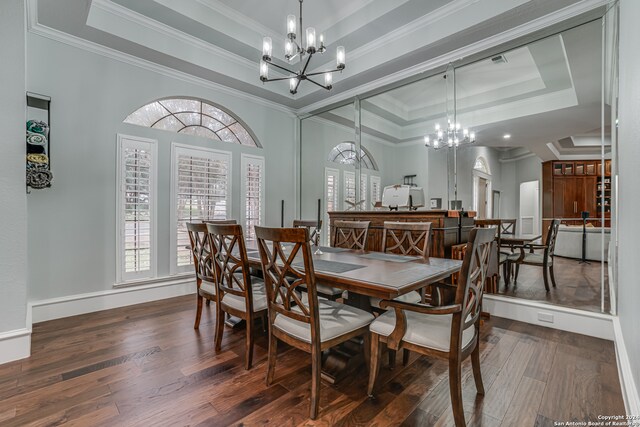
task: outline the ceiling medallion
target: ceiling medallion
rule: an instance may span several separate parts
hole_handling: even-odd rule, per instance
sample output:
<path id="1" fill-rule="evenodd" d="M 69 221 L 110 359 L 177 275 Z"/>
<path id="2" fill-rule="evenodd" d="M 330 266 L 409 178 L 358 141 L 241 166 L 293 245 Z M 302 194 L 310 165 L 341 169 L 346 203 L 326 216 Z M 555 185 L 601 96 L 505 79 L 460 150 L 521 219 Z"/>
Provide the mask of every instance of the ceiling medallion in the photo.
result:
<path id="1" fill-rule="evenodd" d="M 454 66 L 450 62 L 443 77 L 446 81 L 446 90 L 445 99 L 447 123 L 445 127 L 442 127 L 439 122 L 435 124 L 435 130 L 433 134 L 428 134 L 424 136 L 424 140 L 425 146 L 435 149 L 456 147 L 456 148 L 464 144 L 471 144 L 476 142 L 476 133 L 464 127 L 456 120 L 457 108 L 456 104 L 457 100 L 456 93 L 455 70 Z M 448 110 L 450 98 L 449 93 L 452 92 L 451 100 L 453 105 L 453 113 Z"/>
<path id="2" fill-rule="evenodd" d="M 296 16 L 292 15 L 287 15 L 287 34 L 285 42 L 285 59 L 289 63 L 298 57 L 301 68 L 297 72 L 272 62 L 272 39 L 268 37 L 263 37 L 262 56 L 260 63 L 260 81 L 267 82 L 289 80 L 289 92 L 295 95 L 302 81 L 306 80 L 327 90 L 332 89 L 332 73 L 342 71 L 345 67 L 345 46 L 338 46 L 336 54 L 336 69 L 310 73 L 306 73 L 312 57 L 317 53 L 323 54 L 326 50 L 323 34 L 319 34 L 319 48 L 314 27 L 307 27 L 304 42 L 302 35 L 302 8 L 303 0 L 299 0 L 300 13 L 299 20 L 299 35 L 296 30 Z M 269 65 L 288 73 L 287 77 L 268 79 Z M 319 83 L 310 77 L 324 75 L 324 84 Z"/>

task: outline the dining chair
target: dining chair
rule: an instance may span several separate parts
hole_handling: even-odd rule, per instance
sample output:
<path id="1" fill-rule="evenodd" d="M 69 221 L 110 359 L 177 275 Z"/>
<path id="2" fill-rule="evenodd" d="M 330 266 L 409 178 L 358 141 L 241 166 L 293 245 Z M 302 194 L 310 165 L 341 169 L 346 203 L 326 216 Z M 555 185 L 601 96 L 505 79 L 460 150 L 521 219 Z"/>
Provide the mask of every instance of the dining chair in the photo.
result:
<path id="1" fill-rule="evenodd" d="M 319 246 L 320 242 L 320 234 L 322 226 L 322 220 L 319 221 L 315 220 L 293 220 L 293 228 L 303 227 L 309 229 L 310 242 L 312 245 Z"/>
<path id="2" fill-rule="evenodd" d="M 231 225 L 237 224 L 237 221 L 233 219 L 227 219 L 223 220 L 202 220 L 202 223 L 209 224 Z"/>
<path id="3" fill-rule="evenodd" d="M 211 247 L 216 280 L 216 288 L 220 310 L 225 313 L 245 320 L 246 326 L 245 359 L 245 369 L 251 369 L 253 355 L 254 333 L 254 320 L 267 315 L 267 300 L 263 281 L 250 275 L 242 227 L 236 224 L 206 224 Z M 222 316 L 218 316 L 216 320 L 216 334 L 215 347 L 216 351 L 220 351 L 224 330 L 224 320 Z"/>
<path id="4" fill-rule="evenodd" d="M 515 264 L 515 272 L 514 281 L 517 281 L 519 270 L 519 266 L 524 264 L 543 268 L 543 278 L 546 291 L 550 291 L 548 280 L 548 276 L 550 276 L 553 287 L 556 288 L 556 283 L 553 266 L 553 260 L 556 240 L 560 223 L 560 219 L 554 219 L 548 229 L 547 233 L 546 244 L 529 244 L 518 247 L 521 253 L 516 253 L 509 255 L 508 262 Z M 542 253 L 536 253 L 535 250 L 542 250 Z"/>
<path id="5" fill-rule="evenodd" d="M 196 275 L 197 293 L 196 291 L 197 303 L 196 318 L 195 320 L 194 329 L 198 329 L 201 319 L 203 300 L 207 300 L 207 306 L 212 301 L 216 302 L 216 318 L 220 318 L 221 314 L 216 298 L 216 289 L 215 272 L 213 268 L 211 248 L 206 224 L 202 223 L 186 223 L 187 227 Z"/>
<path id="6" fill-rule="evenodd" d="M 425 259 L 429 257 L 430 234 L 431 222 L 393 222 L 385 221 L 383 225 L 382 248 L 382 252 L 410 256 L 418 256 Z M 414 303 L 425 302 L 427 296 L 424 287 L 419 291 L 414 291 L 401 295 L 395 300 Z M 371 297 L 370 300 L 372 307 L 379 308 L 380 298 Z"/>
<path id="7" fill-rule="evenodd" d="M 330 300 L 318 299 L 316 288 L 316 281 L 307 228 L 270 228 L 255 226 L 268 302 L 269 326 L 269 339 L 268 366 L 266 380 L 267 385 L 271 385 L 274 379 L 277 356 L 277 342 L 282 341 L 296 348 L 311 354 L 312 368 L 310 418 L 314 419 L 318 416 L 321 373 L 322 351 L 360 335 L 365 335 L 365 345 L 368 345 L 368 327 L 375 317 L 366 311 Z M 296 287 L 306 284 L 307 290 L 306 299 L 296 292 Z"/>
<path id="8" fill-rule="evenodd" d="M 509 231 L 515 229 L 515 220 L 489 219 L 479 219 L 475 220 L 475 227 L 486 228 L 491 228 L 495 229 L 496 237 L 495 244 L 491 252 L 491 256 L 489 262 L 489 280 L 492 285 L 487 284 L 487 288 L 489 288 L 489 292 L 493 293 L 497 293 L 497 286 L 499 282 L 499 275 L 500 267 L 502 267 L 504 279 L 508 277 L 507 270 L 510 266 L 508 262 L 508 257 L 512 252 L 507 253 L 500 250 L 502 246 L 501 240 L 502 234 L 514 234 Z M 504 225 L 506 222 L 507 226 Z"/>
<path id="9" fill-rule="evenodd" d="M 495 238 L 495 230 L 478 228 L 474 228 L 470 235 L 453 304 L 439 307 L 395 301 L 382 301 L 381 306 L 393 309 L 377 317 L 370 326 L 371 338 L 371 357 L 368 393 L 372 398 L 381 359 L 381 343 L 386 343 L 387 347 L 396 351 L 403 348 L 425 355 L 447 359 L 449 364 L 449 386 L 454 418 L 456 427 L 465 426 L 462 392 L 461 363 L 471 355 L 473 376 L 478 394 L 483 395 L 484 391 L 480 366 L 480 353 L 479 344 L 481 307 L 491 245 Z M 438 286 L 448 286 L 443 283 Z"/>
<path id="10" fill-rule="evenodd" d="M 365 250 L 367 243 L 368 232 L 370 221 L 346 221 L 338 220 L 334 222 L 333 231 L 333 247 L 360 250 Z"/>

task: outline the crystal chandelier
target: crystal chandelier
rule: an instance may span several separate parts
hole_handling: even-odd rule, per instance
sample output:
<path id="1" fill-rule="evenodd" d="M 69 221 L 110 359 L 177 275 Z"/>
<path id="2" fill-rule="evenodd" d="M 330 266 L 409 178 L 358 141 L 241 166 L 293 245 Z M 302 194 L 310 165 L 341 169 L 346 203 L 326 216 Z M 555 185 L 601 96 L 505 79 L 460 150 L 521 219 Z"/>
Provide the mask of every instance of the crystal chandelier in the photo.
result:
<path id="1" fill-rule="evenodd" d="M 268 37 L 263 37 L 262 56 L 260 63 L 260 79 L 263 83 L 274 81 L 289 80 L 289 89 L 291 94 L 296 94 L 299 86 L 304 79 L 327 90 L 331 90 L 333 80 L 332 73 L 342 71 L 345 67 L 345 46 L 338 46 L 336 56 L 336 68 L 331 70 L 310 73 L 306 73 L 312 56 L 317 53 L 323 54 L 326 50 L 323 34 L 319 34 L 319 40 L 316 39 L 316 30 L 312 27 L 306 28 L 306 36 L 304 42 L 302 36 L 302 8 L 303 0 L 299 0 L 300 15 L 299 20 L 299 35 L 296 30 L 296 16 L 292 15 L 287 15 L 287 34 L 285 42 L 285 58 L 288 63 L 298 58 L 301 69 L 295 71 L 272 62 L 272 39 Z M 287 77 L 268 79 L 269 66 L 275 67 L 287 73 Z M 324 84 L 319 83 L 310 77 L 324 75 Z"/>
<path id="2" fill-rule="evenodd" d="M 457 108 L 456 107 L 456 94 L 455 69 L 452 64 L 449 64 L 443 77 L 446 81 L 446 101 L 447 113 L 446 111 L 447 121 L 446 126 L 442 127 L 440 123 L 436 123 L 434 133 L 425 135 L 424 140 L 425 146 L 435 149 L 457 147 L 464 144 L 470 144 L 476 141 L 476 134 L 456 121 Z M 449 111 L 449 103 L 450 97 L 453 105 L 453 112 Z M 448 95 L 452 93 L 451 97 Z"/>

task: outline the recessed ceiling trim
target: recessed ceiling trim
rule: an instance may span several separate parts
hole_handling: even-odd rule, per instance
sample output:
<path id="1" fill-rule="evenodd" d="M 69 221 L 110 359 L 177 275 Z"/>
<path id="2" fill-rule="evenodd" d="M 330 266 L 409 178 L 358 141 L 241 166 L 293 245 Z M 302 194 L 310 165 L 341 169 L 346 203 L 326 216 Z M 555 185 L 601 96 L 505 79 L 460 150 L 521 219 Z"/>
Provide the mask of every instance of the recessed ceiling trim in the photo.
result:
<path id="1" fill-rule="evenodd" d="M 37 22 L 37 14 L 32 13 L 33 9 L 28 7 L 28 30 L 33 34 L 77 48 L 131 65 L 191 84 L 214 90 L 252 102 L 287 114 L 292 117 L 297 117 L 295 110 L 279 103 L 273 102 L 266 99 L 213 82 L 209 80 L 200 78 L 190 74 L 134 56 L 106 46 L 48 27 Z M 38 0 L 27 0 L 31 3 L 36 3 Z"/>
<path id="2" fill-rule="evenodd" d="M 367 93 L 428 71 L 442 67 L 451 62 L 456 62 L 468 56 L 480 54 L 489 49 L 510 42 L 519 38 L 557 24 L 602 6 L 609 4 L 611 0 L 583 0 L 547 15 L 532 20 L 524 24 L 458 49 L 395 73 L 386 76 L 342 92 L 333 96 L 305 106 L 298 109 L 298 113 L 310 113 L 357 96 L 366 99 Z"/>

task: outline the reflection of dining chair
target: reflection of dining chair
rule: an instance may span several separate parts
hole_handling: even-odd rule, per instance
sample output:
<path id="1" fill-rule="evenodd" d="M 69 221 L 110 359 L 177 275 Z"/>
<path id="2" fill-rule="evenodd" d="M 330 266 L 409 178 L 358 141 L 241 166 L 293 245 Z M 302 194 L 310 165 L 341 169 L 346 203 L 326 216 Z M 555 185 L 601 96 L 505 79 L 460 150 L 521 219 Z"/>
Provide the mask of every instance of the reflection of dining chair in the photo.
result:
<path id="1" fill-rule="evenodd" d="M 278 340 L 311 354 L 312 368 L 310 418 L 314 420 L 318 416 L 321 378 L 322 351 L 360 335 L 365 335 L 365 345 L 368 345 L 368 328 L 374 316 L 363 310 L 336 302 L 317 298 L 315 276 L 308 232 L 306 228 L 268 228 L 255 226 L 268 300 L 269 326 L 269 341 L 268 364 L 266 383 L 270 385 L 274 379 Z M 302 284 L 307 286 L 306 298 L 300 296 L 294 289 Z M 295 245 L 285 253 L 282 249 L 283 242 Z"/>
<path id="2" fill-rule="evenodd" d="M 322 226 L 322 220 L 319 221 L 315 220 L 293 220 L 293 228 L 302 227 L 307 228 L 309 232 L 310 240 L 310 244 L 314 245 L 319 246 L 320 242 L 320 234 Z"/>
<path id="3" fill-rule="evenodd" d="M 365 250 L 367 243 L 368 232 L 370 221 L 347 221 L 335 220 L 333 227 L 333 246 L 346 249 Z"/>
<path id="4" fill-rule="evenodd" d="M 216 302 L 216 318 L 220 317 L 221 313 L 216 298 L 215 272 L 213 268 L 211 250 L 206 224 L 200 223 L 186 223 L 189 236 L 196 275 L 197 293 L 197 307 L 194 328 L 198 330 L 201 318 L 203 300 L 207 300 L 207 306 L 212 301 Z"/>
<path id="5" fill-rule="evenodd" d="M 407 349 L 424 355 L 447 359 L 449 363 L 449 386 L 455 426 L 465 426 L 462 392 L 461 365 L 464 359 L 471 355 L 471 362 L 477 393 L 483 395 L 484 391 L 480 367 L 480 351 L 479 344 L 481 307 L 491 245 L 495 238 L 495 230 L 475 228 L 471 231 L 460 275 L 460 282 L 456 290 L 454 304 L 436 307 L 430 305 L 414 304 L 397 301 L 383 301 L 380 306 L 393 308 L 375 319 L 370 326 L 371 336 L 371 356 L 368 394 L 372 397 L 379 368 L 381 356 L 381 342 L 386 343 L 391 350 Z"/>
<path id="6" fill-rule="evenodd" d="M 556 283 L 553 266 L 553 261 L 556 239 L 560 223 L 560 219 L 554 219 L 549 227 L 546 240 L 546 244 L 528 244 L 518 247 L 521 253 L 516 253 L 509 255 L 508 262 L 515 264 L 515 272 L 514 281 L 517 281 L 520 264 L 542 267 L 543 271 L 543 278 L 546 291 L 549 292 L 550 288 L 548 282 L 548 274 L 551 278 L 551 281 L 554 288 L 556 287 Z M 543 253 L 536 253 L 535 250 L 543 250 Z"/>
<path id="7" fill-rule="evenodd" d="M 382 240 L 382 252 L 410 256 L 417 256 L 427 259 L 429 256 L 430 232 L 431 222 L 391 222 L 385 221 L 384 226 Z M 425 287 L 418 291 L 413 291 L 402 295 L 396 298 L 396 300 L 414 303 L 424 302 L 426 299 Z M 372 307 L 379 308 L 380 298 L 371 297 L 370 300 Z"/>
<path id="8" fill-rule="evenodd" d="M 221 311 L 245 320 L 246 326 L 245 361 L 245 369 L 250 369 L 252 364 L 254 319 L 266 316 L 267 312 L 267 303 L 263 280 L 250 276 L 242 228 L 240 225 L 222 224 L 207 224 L 212 253 L 213 264 L 215 268 L 218 302 Z M 215 350 L 220 351 L 224 330 L 224 320 L 222 316 L 217 316 L 216 323 Z"/>
<path id="9" fill-rule="evenodd" d="M 512 220 L 492 219 L 479 219 L 475 221 L 475 226 L 482 228 L 492 228 L 496 234 L 495 245 L 494 243 L 491 249 L 491 254 L 489 262 L 489 267 L 488 282 L 486 285 L 486 293 L 497 293 L 498 289 L 500 265 L 503 269 L 503 276 L 506 281 L 507 275 L 507 269 L 509 266 L 507 259 L 510 253 L 507 253 L 500 251 L 502 233 L 505 228 L 503 225 L 503 221 L 507 221 L 511 224 L 515 224 L 515 220 L 511 223 Z M 511 229 L 510 225 L 507 229 Z"/>

